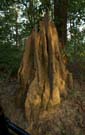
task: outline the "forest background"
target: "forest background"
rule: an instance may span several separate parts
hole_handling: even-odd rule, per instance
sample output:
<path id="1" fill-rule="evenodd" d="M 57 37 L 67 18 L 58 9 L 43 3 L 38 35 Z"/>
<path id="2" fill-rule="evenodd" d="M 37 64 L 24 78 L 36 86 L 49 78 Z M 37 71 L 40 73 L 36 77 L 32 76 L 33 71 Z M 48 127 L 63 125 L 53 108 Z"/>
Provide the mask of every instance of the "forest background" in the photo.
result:
<path id="1" fill-rule="evenodd" d="M 34 27 L 38 28 L 38 24 L 39 22 L 43 17 L 46 11 L 49 10 L 50 18 L 54 21 L 57 28 L 60 33 L 59 33 L 64 43 L 64 51 L 69 60 L 69 64 L 72 66 L 73 65 L 72 71 L 73 70 L 78 73 L 77 74 L 78 78 L 79 76 L 84 77 L 84 68 L 85 48 L 85 35 L 84 37 L 85 31 L 85 9 L 84 4 L 85 6 L 85 1 L 83 0 L 65 0 L 61 1 L 55 0 L 30 0 L 32 1 L 24 0 L 0 0 L 0 75 L 0 79 L 5 79 L 11 76 L 12 75 L 16 75 L 19 67 L 23 52 L 25 39 L 29 36 L 33 28 Z M 61 26 L 62 30 L 59 30 Z"/>

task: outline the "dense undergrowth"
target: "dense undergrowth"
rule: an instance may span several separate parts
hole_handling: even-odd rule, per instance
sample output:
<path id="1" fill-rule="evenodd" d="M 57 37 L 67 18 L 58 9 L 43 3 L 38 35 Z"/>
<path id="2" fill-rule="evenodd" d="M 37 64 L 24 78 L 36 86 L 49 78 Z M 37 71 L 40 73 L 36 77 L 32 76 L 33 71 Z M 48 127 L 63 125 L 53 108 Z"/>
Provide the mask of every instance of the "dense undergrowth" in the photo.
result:
<path id="1" fill-rule="evenodd" d="M 22 55 L 22 49 L 23 48 L 14 46 L 6 45 L 0 45 L 0 79 L 3 79 L 1 80 L 6 79 L 7 79 L 12 76 L 16 76 L 17 74 L 17 73 L 20 63 Z"/>

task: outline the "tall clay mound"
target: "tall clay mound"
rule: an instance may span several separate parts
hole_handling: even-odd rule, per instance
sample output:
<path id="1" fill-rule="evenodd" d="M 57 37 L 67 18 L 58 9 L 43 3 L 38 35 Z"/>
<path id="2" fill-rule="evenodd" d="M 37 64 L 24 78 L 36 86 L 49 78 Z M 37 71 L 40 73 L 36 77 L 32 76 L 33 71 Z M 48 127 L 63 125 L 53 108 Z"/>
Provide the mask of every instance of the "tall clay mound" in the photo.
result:
<path id="1" fill-rule="evenodd" d="M 44 121 L 45 118 L 45 120 L 49 117 L 51 117 L 52 113 L 51 113 L 58 103 L 59 105 L 61 100 L 61 95 L 65 95 L 67 94 L 67 90 L 70 85 L 71 82 L 69 80 L 69 74 L 70 74 L 66 68 L 63 58 L 60 51 L 60 45 L 57 32 L 54 23 L 49 20 L 47 16 L 40 22 L 39 28 L 39 32 L 38 32 L 34 29 L 31 34 L 26 41 L 26 43 L 22 61 L 18 73 L 20 82 L 19 97 L 20 102 L 25 105 L 25 111 L 26 117 L 28 121 L 30 126 L 29 128 L 30 132 L 34 135 L 41 135 L 41 128 L 38 127 L 41 120 Z"/>

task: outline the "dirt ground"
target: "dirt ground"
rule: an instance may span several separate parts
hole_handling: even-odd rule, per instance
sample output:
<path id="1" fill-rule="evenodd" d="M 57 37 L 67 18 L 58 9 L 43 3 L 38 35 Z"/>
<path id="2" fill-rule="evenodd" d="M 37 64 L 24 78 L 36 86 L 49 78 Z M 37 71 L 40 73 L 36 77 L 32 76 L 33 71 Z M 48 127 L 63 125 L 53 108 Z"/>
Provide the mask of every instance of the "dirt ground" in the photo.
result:
<path id="1" fill-rule="evenodd" d="M 56 129 L 52 131 L 56 131 L 52 134 L 50 134 L 51 133 L 49 129 L 49 122 L 48 120 L 48 125 L 44 127 L 45 129 L 43 130 L 49 130 L 50 133 L 48 134 L 51 135 L 85 135 L 85 90 L 84 92 L 85 86 L 84 81 L 79 81 L 78 79 L 74 79 L 74 88 L 68 92 L 68 95 L 66 99 L 62 99 L 62 101 L 60 105 L 58 105 L 58 106 L 55 111 L 56 111 L 56 115 L 54 115 L 53 127 L 50 128 L 54 128 Z M 17 80 L 12 78 L 8 81 L 4 80 L 0 80 L 0 100 L 5 112 L 6 116 L 10 118 L 12 122 L 14 122 L 19 126 L 25 129 L 28 127 L 28 124 L 26 120 L 24 115 L 24 111 L 16 105 L 16 93 L 18 89 L 19 85 L 17 81 Z"/>

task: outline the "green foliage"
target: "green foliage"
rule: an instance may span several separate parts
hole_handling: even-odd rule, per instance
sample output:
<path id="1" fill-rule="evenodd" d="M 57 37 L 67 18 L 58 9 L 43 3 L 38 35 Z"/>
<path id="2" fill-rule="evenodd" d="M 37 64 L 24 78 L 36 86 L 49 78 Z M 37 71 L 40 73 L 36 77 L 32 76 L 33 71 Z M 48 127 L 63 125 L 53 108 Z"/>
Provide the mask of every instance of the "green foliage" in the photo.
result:
<path id="1" fill-rule="evenodd" d="M 71 63 L 72 62 L 76 60 L 78 62 L 84 62 L 85 56 L 85 45 L 84 36 L 84 32 L 83 31 L 81 32 L 77 31 L 71 38 L 72 39 L 68 40 L 67 45 L 65 48 L 66 53 L 70 59 Z"/>
<path id="2" fill-rule="evenodd" d="M 16 75 L 20 64 L 22 53 L 22 52 L 21 48 L 17 48 L 16 46 L 4 45 L 0 45 L 0 73 L 4 72 L 2 73 L 5 73 L 3 74 L 7 76 L 8 74 L 8 76 L 13 75 L 17 76 Z"/>
<path id="3" fill-rule="evenodd" d="M 76 60 L 78 62 L 84 62 L 85 54 L 85 35 L 84 37 L 85 29 L 85 19 L 84 15 L 85 13 L 85 9 L 84 4 L 85 6 L 85 1 L 83 0 L 79 1 L 81 0 L 69 0 L 68 13 L 68 23 L 69 25 L 68 30 L 70 37 L 68 40 L 66 48 L 65 47 L 68 56 L 69 56 L 71 62 L 75 61 Z"/>

